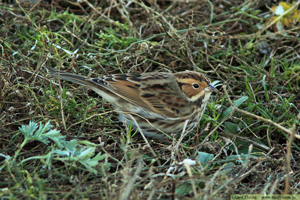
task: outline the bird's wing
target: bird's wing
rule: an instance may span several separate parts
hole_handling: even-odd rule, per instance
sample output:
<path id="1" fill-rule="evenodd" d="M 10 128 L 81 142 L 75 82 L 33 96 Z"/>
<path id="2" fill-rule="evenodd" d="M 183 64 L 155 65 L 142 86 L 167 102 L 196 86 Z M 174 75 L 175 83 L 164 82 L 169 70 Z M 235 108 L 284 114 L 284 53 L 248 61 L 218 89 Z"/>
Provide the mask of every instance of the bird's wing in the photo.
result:
<path id="1" fill-rule="evenodd" d="M 121 98 L 131 103 L 147 110 L 150 112 L 154 112 L 163 116 L 175 118 L 181 115 L 182 107 L 187 107 L 188 102 L 185 97 L 183 93 L 179 87 L 173 74 L 169 73 L 149 73 L 145 74 L 125 74 L 106 76 L 100 79 L 88 79 L 95 83 L 99 84 L 115 94 Z"/>
<path id="2" fill-rule="evenodd" d="M 189 111 L 188 101 L 179 87 L 173 74 L 169 73 L 158 73 L 136 74 L 121 74 L 104 76 L 100 78 L 89 78 L 71 73 L 70 73 L 49 68 L 49 71 L 52 76 L 86 86 L 99 94 L 104 98 L 111 103 L 116 104 L 117 99 L 116 96 L 127 102 L 145 109 L 149 112 L 153 112 L 165 117 L 176 118 L 182 115 L 182 112 L 188 113 Z M 181 108 L 185 107 L 185 109 Z"/>

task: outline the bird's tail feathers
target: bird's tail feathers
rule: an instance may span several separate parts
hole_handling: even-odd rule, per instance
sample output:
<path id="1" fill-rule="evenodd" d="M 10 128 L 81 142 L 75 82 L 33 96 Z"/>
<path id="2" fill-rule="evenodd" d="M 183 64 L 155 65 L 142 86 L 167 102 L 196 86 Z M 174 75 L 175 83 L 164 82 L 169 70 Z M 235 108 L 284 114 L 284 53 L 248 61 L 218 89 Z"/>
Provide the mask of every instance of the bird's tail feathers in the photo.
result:
<path id="1" fill-rule="evenodd" d="M 48 68 L 48 70 L 51 76 L 55 77 L 68 81 L 79 84 L 86 86 L 91 87 L 92 83 L 93 82 L 88 81 L 89 79 L 87 77 L 78 75 L 71 73 L 66 72 L 51 68 Z"/>

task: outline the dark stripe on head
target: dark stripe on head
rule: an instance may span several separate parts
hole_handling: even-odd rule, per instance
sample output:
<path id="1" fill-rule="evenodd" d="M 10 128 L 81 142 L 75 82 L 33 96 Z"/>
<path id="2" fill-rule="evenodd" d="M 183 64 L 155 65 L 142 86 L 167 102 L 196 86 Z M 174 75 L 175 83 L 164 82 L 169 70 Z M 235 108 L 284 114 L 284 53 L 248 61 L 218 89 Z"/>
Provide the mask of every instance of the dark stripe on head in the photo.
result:
<path id="1" fill-rule="evenodd" d="M 182 89 L 183 84 L 184 85 L 189 85 L 186 83 L 179 82 L 177 81 L 178 84 L 181 89 Z"/>
<path id="2" fill-rule="evenodd" d="M 188 72 L 178 72 L 180 73 L 176 73 L 176 77 L 178 78 L 187 79 L 192 78 L 196 80 L 209 82 L 209 79 L 204 75 L 200 73 Z"/>

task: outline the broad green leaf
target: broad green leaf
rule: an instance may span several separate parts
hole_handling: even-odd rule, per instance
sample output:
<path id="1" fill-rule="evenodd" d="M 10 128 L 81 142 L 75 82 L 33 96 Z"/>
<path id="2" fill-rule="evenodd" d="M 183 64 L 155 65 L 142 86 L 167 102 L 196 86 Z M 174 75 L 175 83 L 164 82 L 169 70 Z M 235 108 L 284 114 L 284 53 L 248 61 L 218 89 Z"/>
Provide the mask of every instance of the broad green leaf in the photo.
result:
<path id="1" fill-rule="evenodd" d="M 221 115 L 219 118 L 219 121 L 221 121 L 227 117 L 229 116 L 232 111 L 232 107 L 228 107 Z M 237 107 L 239 106 L 249 98 L 248 96 L 242 96 L 242 97 L 233 102 L 233 104 L 236 108 Z"/>

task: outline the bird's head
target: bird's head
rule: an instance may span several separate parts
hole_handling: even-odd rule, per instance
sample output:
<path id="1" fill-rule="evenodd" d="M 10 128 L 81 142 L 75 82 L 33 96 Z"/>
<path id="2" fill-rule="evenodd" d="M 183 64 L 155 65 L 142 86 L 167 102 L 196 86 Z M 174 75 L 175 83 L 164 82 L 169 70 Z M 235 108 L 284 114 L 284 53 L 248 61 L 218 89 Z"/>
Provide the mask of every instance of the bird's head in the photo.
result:
<path id="1" fill-rule="evenodd" d="M 183 92 L 186 96 L 188 100 L 194 102 L 200 99 L 208 100 L 212 92 L 216 90 L 217 89 L 210 84 L 210 80 L 204 75 L 200 73 L 192 71 L 183 71 L 185 72 L 180 72 L 175 74 L 175 76 L 179 85 L 179 86 Z"/>

